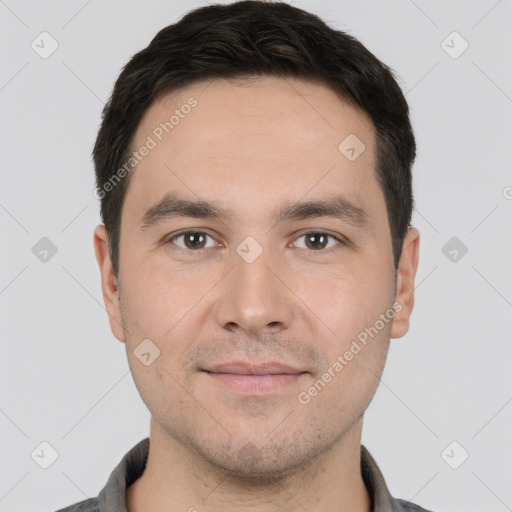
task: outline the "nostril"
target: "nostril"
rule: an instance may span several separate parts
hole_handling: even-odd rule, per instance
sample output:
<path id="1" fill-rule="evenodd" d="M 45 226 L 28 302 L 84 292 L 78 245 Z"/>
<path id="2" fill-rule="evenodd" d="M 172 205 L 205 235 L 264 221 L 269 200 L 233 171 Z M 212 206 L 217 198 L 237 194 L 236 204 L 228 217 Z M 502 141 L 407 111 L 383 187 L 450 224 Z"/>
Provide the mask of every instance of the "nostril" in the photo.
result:
<path id="1" fill-rule="evenodd" d="M 229 332 L 234 332 L 236 330 L 237 326 L 238 325 L 234 322 L 228 322 L 225 327 Z"/>

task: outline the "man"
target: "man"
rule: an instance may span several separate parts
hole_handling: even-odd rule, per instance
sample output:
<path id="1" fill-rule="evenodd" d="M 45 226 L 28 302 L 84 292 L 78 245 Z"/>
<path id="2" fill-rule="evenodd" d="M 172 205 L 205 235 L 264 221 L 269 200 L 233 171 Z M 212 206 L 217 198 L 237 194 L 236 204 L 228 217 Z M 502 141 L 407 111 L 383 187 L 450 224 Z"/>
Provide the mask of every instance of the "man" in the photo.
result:
<path id="1" fill-rule="evenodd" d="M 199 8 L 159 32 L 147 48 L 135 55 L 122 71 L 106 109 L 93 153 L 103 224 L 95 228 L 94 243 L 101 274 L 103 295 L 114 336 L 125 344 L 134 381 L 152 416 L 149 436 L 127 453 L 99 495 L 62 511 L 141 512 L 293 511 L 352 512 L 423 511 L 419 506 L 392 498 L 374 460 L 361 444 L 362 418 L 379 384 L 391 339 L 406 335 L 414 302 L 414 281 L 418 264 L 419 234 L 410 224 L 413 203 L 411 173 L 416 146 L 405 100 L 391 72 L 353 37 L 327 27 L 318 17 L 284 3 L 243 2 Z"/>

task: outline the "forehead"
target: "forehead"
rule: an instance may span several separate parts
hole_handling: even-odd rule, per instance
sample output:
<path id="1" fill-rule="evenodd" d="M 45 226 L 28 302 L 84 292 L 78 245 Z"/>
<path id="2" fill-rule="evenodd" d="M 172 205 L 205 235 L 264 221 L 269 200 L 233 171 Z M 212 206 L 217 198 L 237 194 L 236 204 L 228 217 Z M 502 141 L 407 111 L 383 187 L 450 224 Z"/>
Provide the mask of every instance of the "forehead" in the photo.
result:
<path id="1" fill-rule="evenodd" d="M 246 212 L 277 201 L 281 197 L 292 200 L 332 193 L 334 187 L 362 205 L 366 202 L 369 210 L 386 206 L 375 175 L 375 133 L 372 121 L 365 113 L 346 102 L 327 86 L 290 78 L 260 77 L 249 81 L 233 80 L 218 80 L 197 83 L 161 97 L 148 109 L 140 123 L 132 144 L 133 151 L 146 146 L 151 148 L 134 168 L 125 204 L 131 201 L 140 207 L 158 202 L 166 192 L 179 189 L 191 196 L 205 198 L 214 193 L 219 200 Z"/>

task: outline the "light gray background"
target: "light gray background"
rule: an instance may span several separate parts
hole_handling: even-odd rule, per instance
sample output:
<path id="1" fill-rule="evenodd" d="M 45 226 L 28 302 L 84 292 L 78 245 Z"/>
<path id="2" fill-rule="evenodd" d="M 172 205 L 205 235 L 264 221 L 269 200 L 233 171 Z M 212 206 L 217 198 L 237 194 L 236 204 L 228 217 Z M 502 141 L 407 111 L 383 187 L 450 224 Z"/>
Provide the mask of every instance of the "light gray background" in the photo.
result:
<path id="1" fill-rule="evenodd" d="M 512 379 L 511 375 L 512 251 L 511 235 L 512 5 L 510 1 L 296 1 L 292 4 L 309 10 L 356 36 L 378 57 L 397 71 L 409 104 L 419 149 L 414 171 L 416 206 L 413 225 L 421 231 L 421 246 L 415 306 L 408 335 L 393 341 L 382 383 L 366 415 L 363 441 L 380 465 L 392 494 L 437 511 L 512 511 Z M 92 244 L 92 230 L 100 222 L 98 201 L 92 195 L 94 184 L 90 155 L 103 106 L 122 67 L 133 54 L 147 45 L 156 32 L 203 2 L 30 1 L 0 0 L 0 39 L 3 63 L 0 70 L 1 150 L 0 228 L 2 233 L 0 277 L 1 344 L 0 381 L 0 511 L 50 511 L 97 494 L 125 452 L 149 433 L 149 415 L 130 377 L 124 346 L 112 336 L 101 296 L 100 279 Z M 30 456 L 43 440 L 51 444 L 60 456 L 48 469 L 41 469 Z M 42 59 L 30 46 L 42 31 L 48 31 L 60 46 L 48 59 Z M 455 30 L 469 43 L 469 48 L 455 60 L 444 51 L 440 43 Z M 440 453 L 455 440 L 470 454 L 458 469 L 451 469 Z M 56 255 L 43 264 L 30 249 L 45 235 L 59 248 Z M 466 255 L 452 263 L 441 249 L 455 235 L 469 248 Z M 460 456 L 459 448 L 449 453 L 453 462 Z"/>

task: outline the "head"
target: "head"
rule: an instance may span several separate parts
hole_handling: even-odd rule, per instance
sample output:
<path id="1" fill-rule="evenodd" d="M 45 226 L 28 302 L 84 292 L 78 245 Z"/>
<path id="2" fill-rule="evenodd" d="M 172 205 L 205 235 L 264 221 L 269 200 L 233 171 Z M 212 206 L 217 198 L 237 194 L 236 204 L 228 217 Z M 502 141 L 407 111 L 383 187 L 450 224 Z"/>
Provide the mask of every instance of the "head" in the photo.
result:
<path id="1" fill-rule="evenodd" d="M 159 429 L 213 464 L 246 476 L 283 474 L 306 463 L 357 428 L 381 378 L 390 338 L 405 335 L 413 305 L 414 278 L 418 261 L 419 234 L 410 224 L 413 204 L 411 168 L 416 152 L 407 104 L 392 72 L 351 35 L 332 29 L 314 15 L 284 3 L 244 2 L 199 8 L 164 29 L 124 67 L 106 107 L 93 154 L 103 223 L 95 232 L 95 248 L 102 275 L 102 288 L 113 334 L 125 344 L 135 382 Z M 300 372 L 282 389 L 256 394 L 235 392 L 209 373 L 219 365 L 235 361 L 284 363 Z M 138 358 L 141 346 L 152 354 L 148 366 Z"/>

